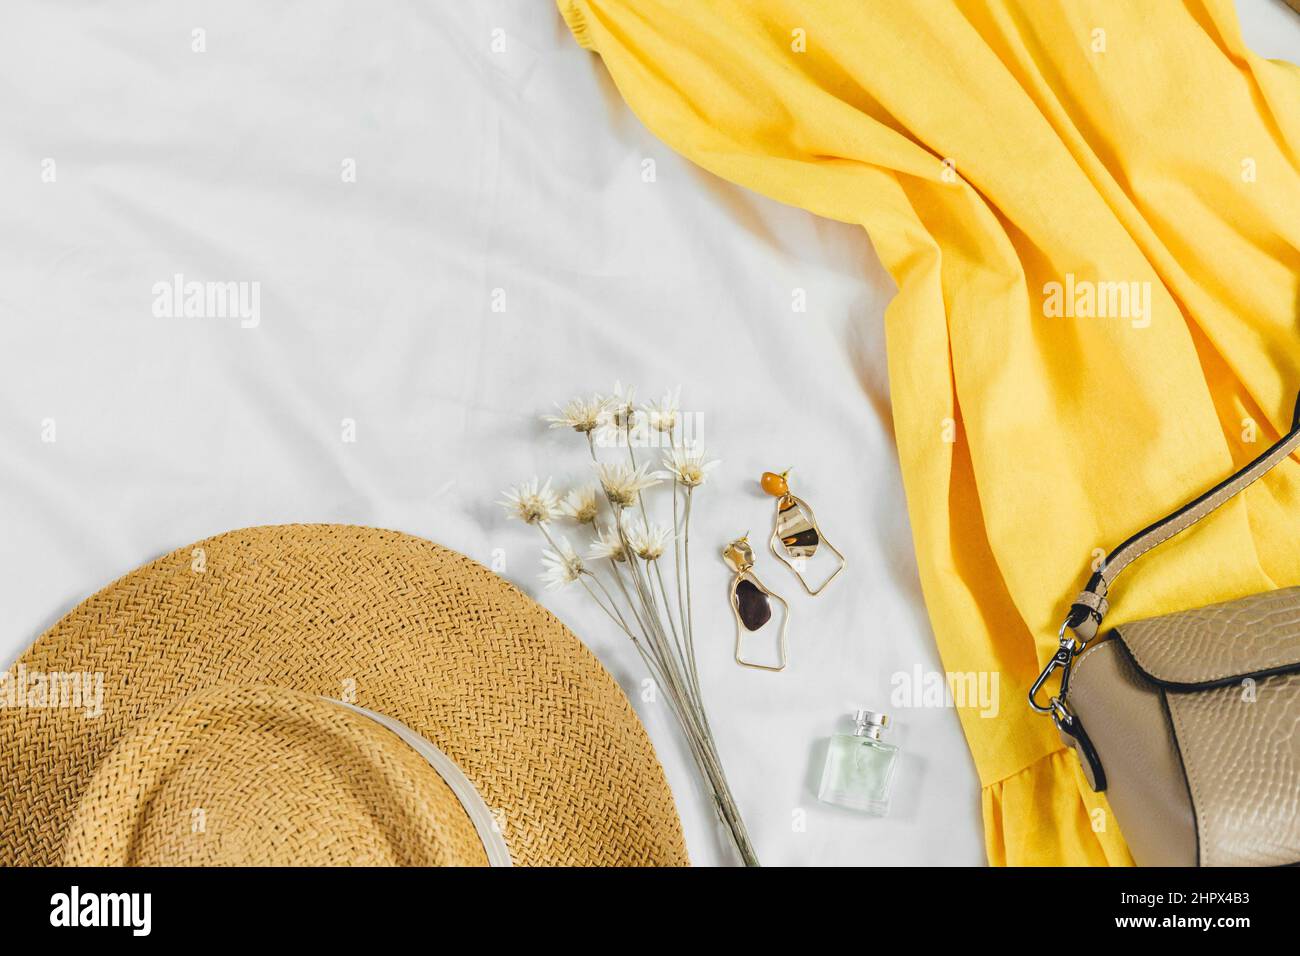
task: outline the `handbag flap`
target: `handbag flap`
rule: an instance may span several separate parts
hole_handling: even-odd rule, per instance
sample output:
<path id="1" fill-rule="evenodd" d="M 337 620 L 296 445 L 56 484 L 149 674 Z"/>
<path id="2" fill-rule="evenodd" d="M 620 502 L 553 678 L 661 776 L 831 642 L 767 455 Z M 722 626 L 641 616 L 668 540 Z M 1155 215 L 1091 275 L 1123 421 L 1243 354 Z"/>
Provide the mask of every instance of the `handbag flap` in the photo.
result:
<path id="1" fill-rule="evenodd" d="M 1300 669 L 1300 587 L 1290 587 L 1213 605 L 1134 622 L 1115 628 L 1111 634 L 1123 642 L 1139 669 L 1154 682 L 1175 689 L 1202 689 Z"/>

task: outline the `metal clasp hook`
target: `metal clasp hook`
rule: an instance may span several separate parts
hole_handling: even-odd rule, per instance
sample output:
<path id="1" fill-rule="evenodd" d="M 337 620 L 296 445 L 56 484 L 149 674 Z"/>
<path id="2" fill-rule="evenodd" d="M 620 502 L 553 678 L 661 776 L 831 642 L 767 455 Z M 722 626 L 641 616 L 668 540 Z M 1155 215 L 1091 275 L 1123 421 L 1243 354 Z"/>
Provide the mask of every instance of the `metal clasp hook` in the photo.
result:
<path id="1" fill-rule="evenodd" d="M 1074 657 L 1083 649 L 1084 645 L 1076 641 L 1073 636 L 1066 637 L 1068 623 L 1063 623 L 1058 634 L 1058 649 L 1042 671 L 1030 689 L 1028 696 L 1028 703 L 1034 711 L 1043 714 L 1057 714 L 1063 707 L 1063 702 L 1068 692 L 1070 673 Z M 1052 673 L 1059 669 L 1062 673 L 1058 692 L 1045 705 L 1038 702 L 1039 692 Z"/>

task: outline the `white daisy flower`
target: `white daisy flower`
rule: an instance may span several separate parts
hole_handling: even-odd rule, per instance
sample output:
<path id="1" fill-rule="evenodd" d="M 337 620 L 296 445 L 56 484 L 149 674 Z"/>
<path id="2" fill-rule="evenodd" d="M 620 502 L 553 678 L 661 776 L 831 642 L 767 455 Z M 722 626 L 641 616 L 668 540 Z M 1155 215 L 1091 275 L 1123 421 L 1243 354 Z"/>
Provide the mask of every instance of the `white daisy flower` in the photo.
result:
<path id="1" fill-rule="evenodd" d="M 646 417 L 637 414 L 635 404 L 635 390 L 631 386 L 625 389 L 621 382 L 615 382 L 613 395 L 606 399 L 593 438 L 595 445 L 602 448 L 622 448 L 631 443 L 644 427 Z"/>
<path id="2" fill-rule="evenodd" d="M 628 386 L 625 391 L 621 382 L 616 382 L 613 393 L 608 403 L 613 426 L 622 430 L 635 420 L 635 386 Z"/>
<path id="3" fill-rule="evenodd" d="M 559 508 L 558 496 L 551 489 L 551 482 L 549 478 L 539 486 L 539 478 L 534 478 L 504 492 L 505 498 L 499 502 L 507 511 L 508 516 L 521 520 L 528 524 L 546 524 L 555 518 Z"/>
<path id="4" fill-rule="evenodd" d="M 646 403 L 642 405 L 642 410 L 650 428 L 661 433 L 671 434 L 676 427 L 679 415 L 679 401 L 681 386 L 668 390 L 658 404 Z"/>
<path id="5" fill-rule="evenodd" d="M 566 494 L 560 506 L 560 511 L 580 524 L 593 524 L 597 516 L 599 509 L 598 488 L 589 485 L 571 490 Z"/>
<path id="6" fill-rule="evenodd" d="M 578 580 L 585 571 L 583 562 L 570 545 L 566 538 L 561 537 L 556 544 L 556 550 L 546 549 L 542 551 L 542 558 L 545 569 L 541 576 L 547 590 L 558 590 Z"/>
<path id="7" fill-rule="evenodd" d="M 600 427 L 606 415 L 607 400 L 597 393 L 589 400 L 580 396 L 571 400 L 561 407 L 557 402 L 558 415 L 543 416 L 543 420 L 549 423 L 551 428 L 570 428 L 582 434 L 587 434 Z"/>
<path id="8" fill-rule="evenodd" d="M 662 462 L 666 470 L 654 472 L 654 477 L 666 480 L 673 480 L 687 487 L 693 488 L 704 483 L 709 472 L 721 462 L 717 460 L 705 460 L 705 449 L 696 445 L 683 448 L 674 448 L 664 455 Z"/>
<path id="9" fill-rule="evenodd" d="M 598 529 L 596 539 L 590 547 L 587 555 L 588 559 L 594 562 L 604 560 L 623 562 L 627 561 L 627 551 L 618 532 L 612 524 L 608 524 Z"/>
<path id="10" fill-rule="evenodd" d="M 638 556 L 647 561 L 657 560 L 663 554 L 666 547 L 673 539 L 673 533 L 670 529 L 651 523 L 644 523 L 630 529 L 628 533 L 629 543 L 632 549 Z"/>
<path id="11" fill-rule="evenodd" d="M 649 474 L 648 465 L 644 463 L 634 469 L 626 464 L 606 464 L 597 465 L 600 483 L 607 497 L 616 508 L 625 508 L 635 503 L 642 491 L 658 483 L 659 477 Z"/>

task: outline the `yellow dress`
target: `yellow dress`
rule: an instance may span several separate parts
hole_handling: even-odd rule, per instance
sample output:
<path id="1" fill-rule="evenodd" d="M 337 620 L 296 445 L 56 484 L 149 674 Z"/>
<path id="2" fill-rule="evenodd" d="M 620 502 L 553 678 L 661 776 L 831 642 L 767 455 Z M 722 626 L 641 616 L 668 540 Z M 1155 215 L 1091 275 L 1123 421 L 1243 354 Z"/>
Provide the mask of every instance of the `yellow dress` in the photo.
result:
<path id="1" fill-rule="evenodd" d="M 558 0 L 577 41 L 599 53 L 628 105 L 657 136 L 699 165 L 773 198 L 864 227 L 899 289 L 885 316 L 896 433 L 925 599 L 947 671 L 998 673 L 1001 699 L 996 718 L 962 708 L 962 724 L 982 778 L 987 852 L 993 864 L 1129 864 L 1132 860 L 1102 795 L 1093 795 L 1048 721 L 1025 708 L 1026 689 L 1054 647 L 1057 628 L 1096 556 L 1244 464 L 1287 428 L 1300 379 L 1300 69 L 1257 57 L 1244 45 L 1230 0 L 1113 0 L 941 2 L 937 0 Z M 1110 624 L 1300 583 L 1300 470 L 1292 460 L 1195 530 L 1134 564 L 1111 594 Z"/>

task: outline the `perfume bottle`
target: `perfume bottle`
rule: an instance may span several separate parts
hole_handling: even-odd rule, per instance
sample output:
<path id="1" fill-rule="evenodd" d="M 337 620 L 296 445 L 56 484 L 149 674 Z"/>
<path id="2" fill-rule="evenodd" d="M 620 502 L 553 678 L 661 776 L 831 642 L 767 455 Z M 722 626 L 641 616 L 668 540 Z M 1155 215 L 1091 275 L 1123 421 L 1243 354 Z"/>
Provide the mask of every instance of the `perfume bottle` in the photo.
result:
<path id="1" fill-rule="evenodd" d="M 882 730 L 890 724 L 888 715 L 861 709 L 854 713 L 855 728 L 852 734 L 837 734 L 830 739 L 826 761 L 818 795 L 821 801 L 854 809 L 876 816 L 884 816 L 889 810 L 889 794 L 899 747 L 881 740 Z"/>

